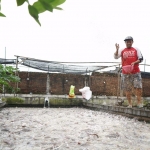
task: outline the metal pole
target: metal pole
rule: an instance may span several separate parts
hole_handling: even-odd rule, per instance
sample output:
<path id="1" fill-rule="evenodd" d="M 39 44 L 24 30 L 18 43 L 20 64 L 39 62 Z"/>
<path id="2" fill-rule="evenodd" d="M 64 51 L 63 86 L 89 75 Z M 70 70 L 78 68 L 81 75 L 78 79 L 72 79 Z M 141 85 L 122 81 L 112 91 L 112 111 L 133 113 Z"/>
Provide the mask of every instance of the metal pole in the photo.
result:
<path id="1" fill-rule="evenodd" d="M 118 81 L 117 94 L 117 102 L 118 100 L 120 89 L 120 65 L 119 63 L 118 74 Z"/>
<path id="2" fill-rule="evenodd" d="M 5 49 L 5 57 L 4 55 L 5 59 L 5 69 L 6 67 L 6 46 Z M 5 98 L 5 86 L 3 84 L 3 92 Z"/>
<path id="3" fill-rule="evenodd" d="M 89 69 L 89 73 L 88 84 L 89 88 L 91 84 L 90 79 L 90 71 Z"/>
<path id="4" fill-rule="evenodd" d="M 86 76 L 84 79 L 84 85 L 86 88 Z"/>
<path id="5" fill-rule="evenodd" d="M 144 67 L 144 73 L 145 71 L 146 60 L 145 58 Z"/>
<path id="6" fill-rule="evenodd" d="M 5 48 L 5 68 L 6 66 L 6 46 Z"/>
<path id="7" fill-rule="evenodd" d="M 18 76 L 18 57 L 17 55 L 16 64 L 16 69 L 15 76 Z M 17 91 L 18 87 L 18 82 L 17 81 L 15 86 Z M 16 97 L 17 95 L 15 91 Z"/>
<path id="8" fill-rule="evenodd" d="M 48 71 L 47 75 L 46 88 L 46 94 L 50 94 L 50 82 L 49 69 L 49 64 L 48 67 Z"/>
<path id="9" fill-rule="evenodd" d="M 85 87 L 88 86 L 87 79 L 87 71 L 88 67 L 86 70 L 85 81 Z"/>
<path id="10" fill-rule="evenodd" d="M 31 83 L 30 75 L 29 70 L 30 72 L 30 61 L 29 63 L 28 70 L 28 74 L 27 83 L 28 93 L 30 93 L 31 95 L 32 91 L 30 87 L 30 81 Z"/>

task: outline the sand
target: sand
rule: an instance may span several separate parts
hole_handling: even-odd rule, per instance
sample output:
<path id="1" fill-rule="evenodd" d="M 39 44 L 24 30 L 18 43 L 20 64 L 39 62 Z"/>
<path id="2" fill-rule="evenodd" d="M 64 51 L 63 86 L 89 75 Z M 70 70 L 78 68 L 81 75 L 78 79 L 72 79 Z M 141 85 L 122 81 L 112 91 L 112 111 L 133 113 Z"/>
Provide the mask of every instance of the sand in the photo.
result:
<path id="1" fill-rule="evenodd" d="M 145 122 L 140 122 L 134 119 L 131 119 L 117 115 L 110 114 L 98 111 L 93 111 L 81 108 L 5 108 L 0 111 L 0 150 L 150 150 L 150 124 L 146 124 Z"/>

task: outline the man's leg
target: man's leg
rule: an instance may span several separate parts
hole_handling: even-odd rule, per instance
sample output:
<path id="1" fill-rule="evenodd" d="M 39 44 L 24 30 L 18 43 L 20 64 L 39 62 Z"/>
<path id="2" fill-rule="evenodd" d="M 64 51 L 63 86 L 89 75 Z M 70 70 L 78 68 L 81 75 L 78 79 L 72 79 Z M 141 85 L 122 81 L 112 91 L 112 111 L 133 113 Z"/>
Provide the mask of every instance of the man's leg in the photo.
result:
<path id="1" fill-rule="evenodd" d="M 136 92 L 137 100 L 137 105 L 140 105 L 141 103 L 142 91 L 142 89 L 140 88 L 136 88 Z"/>
<path id="2" fill-rule="evenodd" d="M 129 106 L 127 107 L 132 107 L 132 99 L 131 101 L 132 93 L 133 82 L 132 78 L 134 78 L 130 75 L 123 74 L 122 76 L 122 80 L 123 88 L 125 91 Z"/>
<path id="3" fill-rule="evenodd" d="M 134 75 L 134 81 L 135 93 L 137 97 L 137 106 L 139 107 L 143 107 L 141 102 L 142 92 L 142 80 L 141 75 L 142 74 L 138 73 Z"/>
<path id="4" fill-rule="evenodd" d="M 126 91 L 126 95 L 128 102 L 129 106 L 132 106 L 132 102 L 131 98 L 132 92 L 130 91 Z"/>

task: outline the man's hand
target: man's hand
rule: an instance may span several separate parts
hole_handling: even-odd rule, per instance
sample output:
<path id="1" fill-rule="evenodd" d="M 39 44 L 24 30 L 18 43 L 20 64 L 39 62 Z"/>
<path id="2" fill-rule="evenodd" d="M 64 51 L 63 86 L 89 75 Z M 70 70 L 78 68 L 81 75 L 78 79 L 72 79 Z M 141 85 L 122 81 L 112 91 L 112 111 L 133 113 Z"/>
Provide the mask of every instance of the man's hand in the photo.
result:
<path id="1" fill-rule="evenodd" d="M 131 63 L 131 65 L 135 66 L 133 65 L 140 63 L 140 60 L 138 60 L 136 61 Z"/>
<path id="2" fill-rule="evenodd" d="M 120 45 L 116 43 L 115 45 L 116 47 L 116 52 L 113 54 L 116 56 L 118 56 L 119 46 Z"/>
<path id="3" fill-rule="evenodd" d="M 116 43 L 115 46 L 116 46 L 116 50 L 119 50 L 119 44 Z"/>
<path id="4" fill-rule="evenodd" d="M 134 66 L 135 62 L 132 62 L 131 65 Z"/>

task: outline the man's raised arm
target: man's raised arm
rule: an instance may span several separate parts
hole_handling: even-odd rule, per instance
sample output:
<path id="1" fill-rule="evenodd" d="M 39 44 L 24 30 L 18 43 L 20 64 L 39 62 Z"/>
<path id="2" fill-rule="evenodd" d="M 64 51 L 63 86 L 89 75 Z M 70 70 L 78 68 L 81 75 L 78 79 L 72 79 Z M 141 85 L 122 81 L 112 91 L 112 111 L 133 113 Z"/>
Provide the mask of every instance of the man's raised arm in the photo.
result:
<path id="1" fill-rule="evenodd" d="M 114 58 L 117 59 L 121 57 L 121 54 L 119 52 L 119 44 L 116 43 L 115 45 L 116 49 L 116 52 L 114 54 Z"/>

